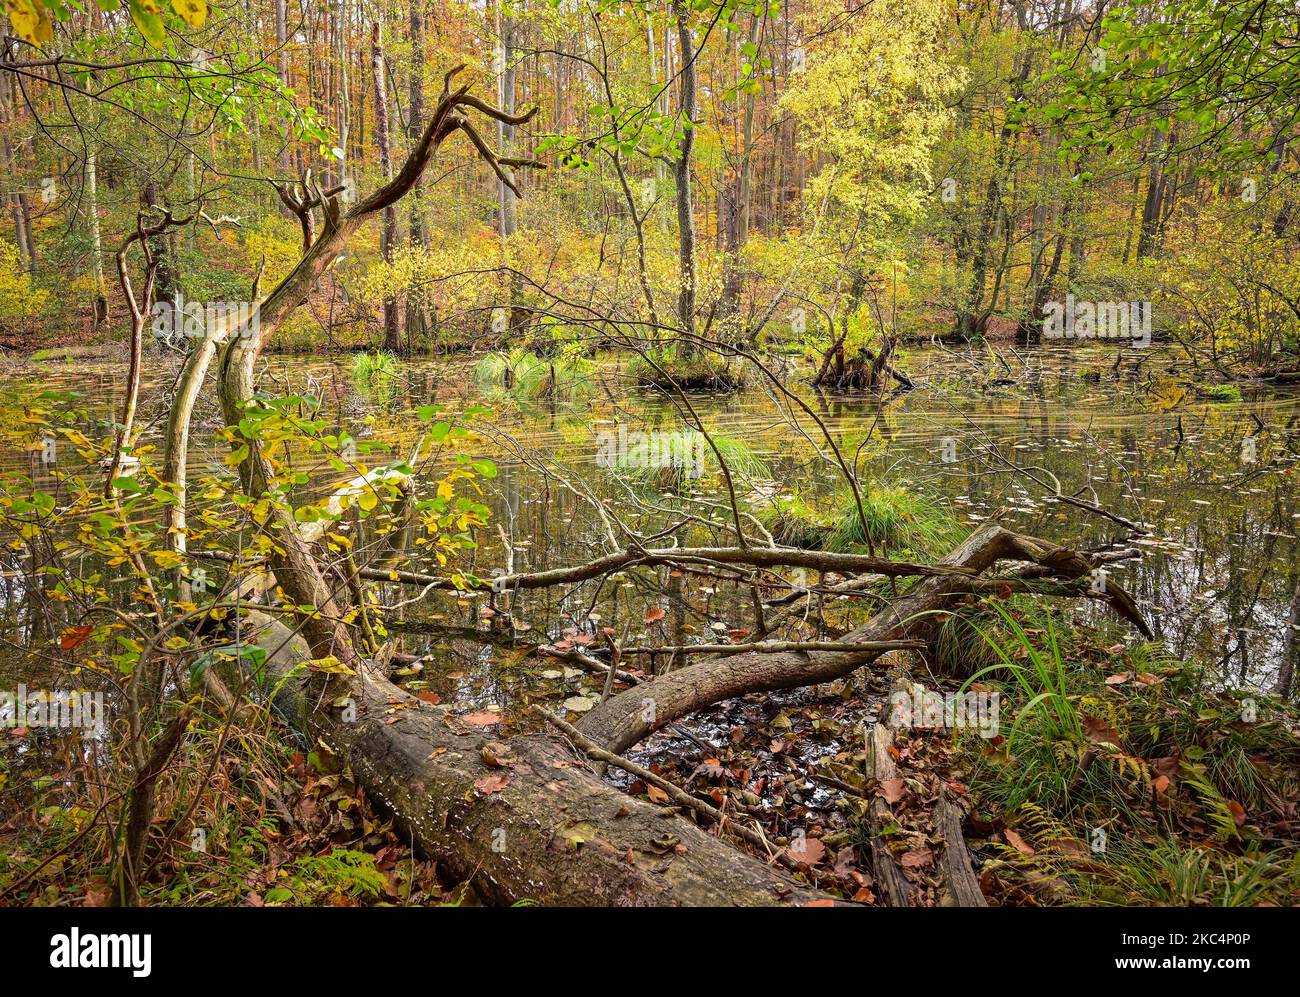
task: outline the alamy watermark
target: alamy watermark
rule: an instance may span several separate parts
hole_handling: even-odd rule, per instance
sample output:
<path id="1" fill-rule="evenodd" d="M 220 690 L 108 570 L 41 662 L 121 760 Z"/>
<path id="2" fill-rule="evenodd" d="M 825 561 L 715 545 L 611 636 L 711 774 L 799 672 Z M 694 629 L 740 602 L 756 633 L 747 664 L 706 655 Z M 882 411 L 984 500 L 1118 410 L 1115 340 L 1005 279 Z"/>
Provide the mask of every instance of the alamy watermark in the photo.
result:
<path id="1" fill-rule="evenodd" d="M 890 726 L 897 728 L 949 728 L 977 730 L 981 737 L 992 738 L 999 733 L 1000 694 L 970 690 L 964 693 L 938 693 L 915 683 L 909 690 L 898 690 L 890 696 Z"/>
<path id="2" fill-rule="evenodd" d="M 186 339 L 201 340 L 211 333 L 220 342 L 241 337 L 252 338 L 260 331 L 260 310 L 258 302 L 187 302 L 178 294 L 175 302 L 158 301 L 150 308 L 151 326 L 154 337 L 162 344 L 178 348 Z"/>
<path id="3" fill-rule="evenodd" d="M 102 692 L 90 692 L 82 690 L 29 690 L 25 684 L 19 684 L 16 691 L 0 690 L 0 728 L 52 729 L 79 730 L 87 735 L 104 733 L 104 697 Z"/>
<path id="4" fill-rule="evenodd" d="M 87 968 L 113 968 L 130 969 L 134 978 L 147 978 L 151 972 L 151 934 L 128 933 L 81 933 L 79 928 L 73 926 L 67 934 L 59 933 L 51 937 L 49 963 L 52 968 L 82 969 Z"/>
<path id="5" fill-rule="evenodd" d="M 628 431 L 627 426 L 620 426 L 617 431 L 606 430 L 597 434 L 598 448 L 596 458 L 597 465 L 606 468 L 679 468 L 690 478 L 699 478 L 704 472 L 706 440 L 699 431 Z"/>
<path id="6" fill-rule="evenodd" d="M 1152 309 L 1150 301 L 1081 301 L 1068 294 L 1064 303 L 1053 301 L 1045 304 L 1042 331 L 1043 338 L 1130 340 L 1134 346 L 1147 347 L 1151 342 L 1151 319 Z"/>

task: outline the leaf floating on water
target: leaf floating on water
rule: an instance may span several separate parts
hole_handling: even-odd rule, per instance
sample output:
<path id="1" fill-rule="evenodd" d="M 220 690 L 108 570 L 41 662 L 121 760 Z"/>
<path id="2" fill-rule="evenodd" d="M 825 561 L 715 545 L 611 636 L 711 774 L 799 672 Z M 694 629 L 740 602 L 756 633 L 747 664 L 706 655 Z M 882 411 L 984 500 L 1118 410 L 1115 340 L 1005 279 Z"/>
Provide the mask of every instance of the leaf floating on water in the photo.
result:
<path id="1" fill-rule="evenodd" d="M 501 723 L 502 719 L 498 713 L 484 710 L 467 714 L 459 718 L 463 722 L 477 726 L 488 726 Z"/>
<path id="2" fill-rule="evenodd" d="M 597 701 L 594 699 L 583 696 L 574 696 L 565 700 L 563 705 L 568 711 L 581 713 L 589 711 L 595 706 Z"/>

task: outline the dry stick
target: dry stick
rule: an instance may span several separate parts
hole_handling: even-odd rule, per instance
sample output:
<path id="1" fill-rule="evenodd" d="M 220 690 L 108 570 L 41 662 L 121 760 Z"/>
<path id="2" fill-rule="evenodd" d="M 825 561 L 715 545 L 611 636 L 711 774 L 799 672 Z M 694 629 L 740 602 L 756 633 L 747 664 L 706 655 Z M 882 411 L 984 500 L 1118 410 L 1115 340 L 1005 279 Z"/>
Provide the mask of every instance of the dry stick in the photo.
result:
<path id="1" fill-rule="evenodd" d="M 613 678 L 629 685 L 639 685 L 644 679 L 624 670 L 609 665 L 575 648 L 567 649 L 559 649 L 549 645 L 539 645 L 536 651 L 547 656 L 571 663 L 595 675 L 608 676 L 612 674 Z"/>
<path id="2" fill-rule="evenodd" d="M 761 567 L 793 566 L 849 574 L 868 574 L 892 577 L 975 576 L 974 571 L 957 565 L 923 564 L 858 554 L 812 551 L 795 548 L 741 547 L 682 547 L 619 551 L 583 564 L 532 572 L 511 574 L 473 581 L 404 570 L 372 568 L 361 568 L 361 577 L 372 580 L 433 587 L 439 590 L 464 591 L 488 591 L 494 582 L 500 587 L 531 589 L 581 582 L 631 567 L 684 563 L 737 564 Z M 195 554 L 223 561 L 234 560 L 227 552 L 209 549 Z"/>
<path id="3" fill-rule="evenodd" d="M 571 725 L 535 703 L 532 709 L 565 734 L 578 747 L 595 760 L 619 767 L 667 793 L 676 803 L 708 818 L 719 826 L 720 830 L 729 826 L 731 831 L 746 841 L 769 853 L 771 846 L 764 835 L 731 821 L 720 810 L 693 797 L 675 784 L 620 756 L 601 748 Z M 806 866 L 793 858 L 783 849 L 770 857 L 793 871 L 805 871 Z"/>

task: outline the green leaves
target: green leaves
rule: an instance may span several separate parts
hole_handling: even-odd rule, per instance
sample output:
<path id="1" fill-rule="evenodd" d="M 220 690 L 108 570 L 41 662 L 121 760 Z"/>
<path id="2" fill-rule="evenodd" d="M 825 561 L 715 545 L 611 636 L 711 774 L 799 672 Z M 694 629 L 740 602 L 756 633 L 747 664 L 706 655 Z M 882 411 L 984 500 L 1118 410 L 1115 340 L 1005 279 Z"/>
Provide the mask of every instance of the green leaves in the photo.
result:
<path id="1" fill-rule="evenodd" d="M 1169 139 L 1168 155 L 1190 148 L 1214 147 L 1223 168 L 1230 173 L 1268 154 L 1268 145 L 1239 140 L 1241 132 L 1256 127 L 1269 134 L 1300 97 L 1300 75 L 1294 72 L 1289 34 L 1294 32 L 1294 5 L 1278 0 L 1263 0 L 1258 4 L 1210 4 L 1202 0 L 1130 0 L 1107 13 L 1096 49 L 1055 53 L 1055 65 L 1039 82 L 1058 89 L 1059 96 L 1040 110 L 1041 119 L 1070 126 L 1063 152 L 1104 144 L 1117 149 L 1139 148 L 1155 134 Z"/>
<path id="2" fill-rule="evenodd" d="M 53 41 L 53 21 L 67 22 L 72 16 L 64 0 L 5 0 L 6 12 L 16 35 L 29 44 L 40 47 Z M 146 41 L 155 48 L 163 48 L 166 42 L 165 12 L 157 0 L 127 0 L 127 6 L 132 20 Z M 208 16 L 207 0 L 169 0 L 172 11 L 190 28 L 199 28 L 205 24 Z M 107 12 L 119 9 L 119 0 L 96 0 L 98 7 Z"/>

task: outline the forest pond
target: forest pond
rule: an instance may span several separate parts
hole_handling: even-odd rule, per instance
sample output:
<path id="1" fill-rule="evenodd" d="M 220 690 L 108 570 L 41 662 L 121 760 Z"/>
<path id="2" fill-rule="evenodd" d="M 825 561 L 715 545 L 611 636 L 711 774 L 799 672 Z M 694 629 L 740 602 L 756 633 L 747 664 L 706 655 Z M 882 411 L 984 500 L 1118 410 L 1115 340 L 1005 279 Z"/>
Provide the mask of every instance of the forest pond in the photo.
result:
<path id="1" fill-rule="evenodd" d="M 1170 654 L 1219 662 L 1224 685 L 1267 689 L 1276 673 L 1298 574 L 1294 423 L 1300 412 L 1300 392 L 1246 387 L 1242 400 L 1218 401 L 1197 397 L 1187 373 L 1162 351 L 1035 347 L 1018 350 L 920 346 L 907 351 L 904 364 L 918 386 L 886 396 L 800 392 L 845 453 L 856 455 L 862 480 L 929 496 L 964 528 L 977 524 L 998 510 L 1018 532 L 1095 550 L 1112 543 L 1141 555 L 1114 564 L 1115 575 L 1136 599 Z M 679 432 L 686 425 L 676 403 L 652 390 L 618 384 L 620 367 L 611 360 L 593 373 L 591 389 L 568 401 L 529 403 L 475 385 L 473 363 L 465 360 L 407 360 L 394 370 L 363 381 L 346 356 L 328 364 L 301 357 L 271 356 L 266 384 L 278 393 L 321 397 L 325 415 L 357 436 L 393 447 L 378 463 L 407 455 L 421 429 L 415 410 L 435 402 L 451 413 L 488 408 L 492 429 L 474 442 L 475 453 L 495 460 L 498 476 L 480 482 L 492 514 L 475 556 L 482 572 L 503 565 L 523 572 L 581 563 L 612 547 L 597 506 L 633 498 L 643 536 L 674 521 L 654 495 L 599 466 L 600 446 L 620 425 Z M 744 442 L 755 465 L 735 477 L 740 500 L 750 508 L 794 494 L 814 503 L 840 481 L 815 422 L 758 382 L 739 392 L 694 396 L 691 405 L 709 433 Z M 630 620 L 634 639 L 653 628 L 641 622 L 663 595 L 625 577 L 618 583 L 514 593 L 513 635 L 529 643 Z M 510 706 L 525 679 L 493 656 L 503 644 L 407 633 L 409 652 L 437 652 L 421 679 L 460 704 Z M 120 364 L 46 361 L 7 371 L 2 384 L 13 397 L 53 389 L 80 391 L 83 405 L 106 416 L 118 407 L 126 373 Z M 690 578 L 661 625 L 661 642 L 692 643 L 725 631 L 736 594 L 727 586 Z M 485 599 L 435 597 L 402 607 L 413 627 L 421 618 L 466 627 L 502 627 L 484 622 Z M 147 441 L 158 430 L 177 362 L 155 358 L 147 367 L 142 402 Z M 196 414 L 194 467 L 220 466 L 227 450 L 213 433 L 220 420 L 211 399 Z M 701 517 L 730 517 L 720 475 L 704 473 L 690 490 Z M 1147 531 L 1133 541 L 1118 522 L 1050 498 L 1059 493 L 1091 502 Z M 23 624 L 23 599 L 10 587 L 6 628 Z M 39 453 L 10 448 L 8 462 L 23 461 L 40 477 Z"/>

